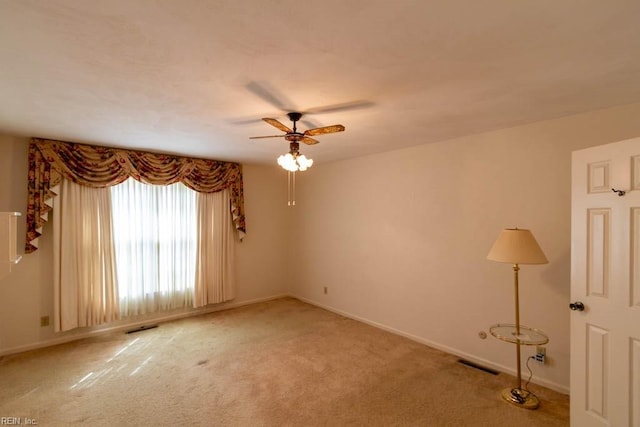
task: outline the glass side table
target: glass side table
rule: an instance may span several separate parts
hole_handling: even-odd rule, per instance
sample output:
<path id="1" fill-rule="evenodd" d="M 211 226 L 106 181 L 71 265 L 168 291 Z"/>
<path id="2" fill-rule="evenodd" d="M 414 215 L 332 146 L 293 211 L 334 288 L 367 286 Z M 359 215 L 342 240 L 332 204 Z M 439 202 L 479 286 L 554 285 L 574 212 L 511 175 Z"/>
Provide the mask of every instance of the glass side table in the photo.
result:
<path id="1" fill-rule="evenodd" d="M 536 329 L 521 325 L 518 327 L 514 324 L 496 324 L 489 328 L 491 335 L 503 341 L 517 345 L 517 377 L 518 383 L 516 388 L 510 388 L 502 390 L 502 397 L 508 402 L 520 407 L 528 409 L 536 409 L 539 405 L 539 399 L 527 390 L 523 389 L 522 385 L 520 353 L 520 345 L 543 345 L 549 342 L 549 338 L 545 333 Z"/>
<path id="2" fill-rule="evenodd" d="M 522 345 L 543 345 L 548 343 L 549 339 L 545 333 L 539 330 L 520 325 L 520 333 L 518 337 L 516 325 L 512 324 L 497 324 L 491 326 L 489 330 L 493 336 L 501 340 L 515 344 L 519 342 Z"/>

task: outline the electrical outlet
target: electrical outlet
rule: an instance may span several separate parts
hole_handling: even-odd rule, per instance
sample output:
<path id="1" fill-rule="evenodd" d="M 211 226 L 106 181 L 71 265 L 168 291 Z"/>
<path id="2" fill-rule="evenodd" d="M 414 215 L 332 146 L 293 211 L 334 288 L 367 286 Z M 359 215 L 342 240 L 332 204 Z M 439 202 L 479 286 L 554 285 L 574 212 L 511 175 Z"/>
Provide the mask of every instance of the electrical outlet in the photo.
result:
<path id="1" fill-rule="evenodd" d="M 324 289 L 324 293 L 325 295 L 328 294 L 328 287 L 325 286 Z"/>
<path id="2" fill-rule="evenodd" d="M 545 364 L 546 362 L 546 348 L 542 346 L 538 346 L 536 347 L 536 351 L 535 360 L 540 364 Z"/>
<path id="3" fill-rule="evenodd" d="M 49 316 L 42 316 L 40 319 L 40 326 L 43 327 L 49 326 L 50 320 L 49 321 Z"/>

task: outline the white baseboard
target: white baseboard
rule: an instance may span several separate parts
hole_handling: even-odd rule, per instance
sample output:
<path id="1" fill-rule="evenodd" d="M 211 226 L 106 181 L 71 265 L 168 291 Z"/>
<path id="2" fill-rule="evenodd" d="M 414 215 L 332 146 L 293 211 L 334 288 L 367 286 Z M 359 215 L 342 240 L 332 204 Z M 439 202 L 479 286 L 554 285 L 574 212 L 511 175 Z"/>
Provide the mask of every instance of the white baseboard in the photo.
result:
<path id="1" fill-rule="evenodd" d="M 50 339 L 6 349 L 0 351 L 0 357 L 8 355 L 37 349 L 66 343 L 85 338 L 97 336 L 108 333 L 128 330 L 145 325 L 160 323 L 216 312 L 267 301 L 288 297 L 290 295 L 285 293 L 271 296 L 236 302 L 232 301 L 213 305 L 197 309 L 155 317 L 151 315 L 147 318 L 113 326 L 109 326 Z"/>
<path id="2" fill-rule="evenodd" d="M 516 376 L 516 370 L 506 366 L 499 364 L 490 361 L 445 345 L 408 333 L 351 313 L 299 296 L 291 292 L 289 296 L 318 307 L 355 320 L 412 340 L 447 353 L 452 354 L 477 364 L 494 370 Z M 548 388 L 564 394 L 569 394 L 569 387 L 541 378 L 537 378 L 531 382 Z"/>

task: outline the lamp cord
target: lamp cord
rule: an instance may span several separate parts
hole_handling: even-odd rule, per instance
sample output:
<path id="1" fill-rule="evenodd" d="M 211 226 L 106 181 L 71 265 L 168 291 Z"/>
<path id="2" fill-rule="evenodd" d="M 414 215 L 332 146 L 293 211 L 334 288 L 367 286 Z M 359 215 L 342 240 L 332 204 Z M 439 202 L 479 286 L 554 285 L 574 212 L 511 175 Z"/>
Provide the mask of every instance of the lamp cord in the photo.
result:
<path id="1" fill-rule="evenodd" d="M 533 374 L 532 370 L 529 365 L 530 360 L 535 359 L 535 356 L 530 356 L 527 358 L 526 367 L 529 372 L 529 376 L 523 388 L 528 394 L 533 396 L 537 398 L 537 397 L 534 393 L 529 390 L 528 391 L 528 386 L 532 378 Z"/>

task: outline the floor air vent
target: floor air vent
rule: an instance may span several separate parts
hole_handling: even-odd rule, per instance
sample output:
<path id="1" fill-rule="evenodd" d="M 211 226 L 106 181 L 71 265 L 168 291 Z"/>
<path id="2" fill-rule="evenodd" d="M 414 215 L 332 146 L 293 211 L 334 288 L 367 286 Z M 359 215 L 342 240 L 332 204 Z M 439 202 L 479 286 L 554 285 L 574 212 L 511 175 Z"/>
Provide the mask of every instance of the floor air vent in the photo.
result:
<path id="1" fill-rule="evenodd" d="M 143 331 L 156 328 L 159 326 L 157 325 L 142 325 L 142 326 L 129 330 L 126 331 L 127 334 Z"/>
<path id="2" fill-rule="evenodd" d="M 459 359 L 458 362 L 459 363 L 466 366 L 474 368 L 493 375 L 498 375 L 499 373 L 498 371 L 482 366 L 473 362 L 462 359 Z"/>

